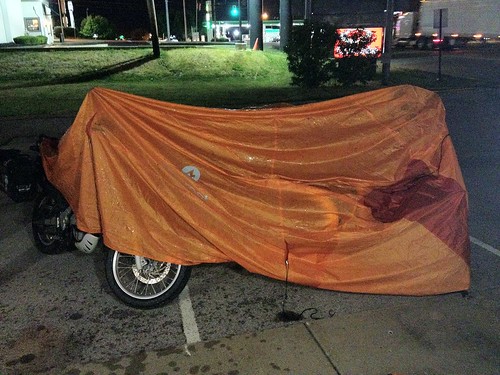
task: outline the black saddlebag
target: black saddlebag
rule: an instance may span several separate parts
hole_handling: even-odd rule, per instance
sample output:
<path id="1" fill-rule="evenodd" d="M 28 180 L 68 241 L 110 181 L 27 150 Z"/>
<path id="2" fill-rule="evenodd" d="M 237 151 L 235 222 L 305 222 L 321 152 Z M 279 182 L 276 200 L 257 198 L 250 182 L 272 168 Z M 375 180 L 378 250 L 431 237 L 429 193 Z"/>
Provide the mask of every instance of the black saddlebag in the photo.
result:
<path id="1" fill-rule="evenodd" d="M 23 153 L 19 150 L 13 149 L 0 149 L 0 190 L 4 191 L 10 198 L 16 202 L 20 202 L 33 199 L 36 193 L 37 189 L 38 170 L 35 159 L 28 155 Z"/>

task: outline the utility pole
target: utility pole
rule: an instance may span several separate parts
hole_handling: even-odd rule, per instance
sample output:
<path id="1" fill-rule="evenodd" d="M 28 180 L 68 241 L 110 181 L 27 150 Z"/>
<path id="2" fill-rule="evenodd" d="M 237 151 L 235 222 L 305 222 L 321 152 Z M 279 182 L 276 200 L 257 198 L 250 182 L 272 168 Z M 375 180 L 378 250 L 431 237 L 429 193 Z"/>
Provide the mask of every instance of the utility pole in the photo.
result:
<path id="1" fill-rule="evenodd" d="M 58 0 L 58 4 L 60 23 L 60 28 L 61 26 L 60 35 L 60 41 L 61 43 L 65 41 L 64 35 L 64 31 L 63 20 L 62 11 L 61 0 Z"/>
<path id="2" fill-rule="evenodd" d="M 310 19 L 311 13 L 311 0 L 305 0 L 305 2 L 304 7 L 305 5 L 304 12 L 304 21 Z"/>
<path id="3" fill-rule="evenodd" d="M 170 35 L 171 37 L 170 30 L 169 13 L 169 11 L 168 0 L 165 0 L 166 14 L 166 21 L 167 37 L 167 41 L 170 41 Z"/>
<path id="4" fill-rule="evenodd" d="M 239 42 L 242 43 L 243 41 L 243 39 L 242 34 L 243 36 L 242 29 L 242 17 L 241 4 L 241 0 L 238 0 L 238 11 L 239 31 Z"/>
<path id="5" fill-rule="evenodd" d="M 291 0 L 280 0 L 280 50 L 283 50 L 286 45 L 288 45 L 291 35 L 291 31 L 293 23 L 292 14 L 291 4 Z"/>
<path id="6" fill-rule="evenodd" d="M 382 74 L 383 72 L 382 83 L 384 85 L 388 85 L 389 83 L 390 68 L 392 51 L 392 46 L 393 36 L 392 38 L 393 30 L 394 1 L 395 0 L 387 0 L 386 13 L 385 27 L 384 40 L 384 49 L 382 57 Z"/>
<path id="7" fill-rule="evenodd" d="M 183 8 L 184 26 L 184 32 L 185 32 L 184 36 L 184 40 L 187 41 L 188 39 L 187 24 L 186 13 L 186 9 L 185 0 L 183 0 Z"/>
<path id="8" fill-rule="evenodd" d="M 214 31 L 214 41 L 218 40 L 217 39 L 218 30 L 217 25 L 216 8 L 216 0 L 213 0 L 212 12 Z"/>
<path id="9" fill-rule="evenodd" d="M 250 27 L 250 48 L 252 48 L 257 41 L 257 46 L 259 50 L 263 50 L 263 33 L 262 10 L 262 0 L 249 0 L 248 5 L 248 11 Z"/>
<path id="10" fill-rule="evenodd" d="M 195 0 L 195 29 L 199 36 L 198 18 L 199 12 L 198 4 L 198 0 Z M 199 41 L 199 38 L 198 39 Z"/>
<path id="11" fill-rule="evenodd" d="M 151 30 L 152 38 L 153 54 L 155 58 L 159 58 L 160 56 L 160 52 L 158 35 L 158 31 L 156 13 L 155 9 L 154 0 L 145 0 L 147 1 L 148 13 L 149 14 Z"/>

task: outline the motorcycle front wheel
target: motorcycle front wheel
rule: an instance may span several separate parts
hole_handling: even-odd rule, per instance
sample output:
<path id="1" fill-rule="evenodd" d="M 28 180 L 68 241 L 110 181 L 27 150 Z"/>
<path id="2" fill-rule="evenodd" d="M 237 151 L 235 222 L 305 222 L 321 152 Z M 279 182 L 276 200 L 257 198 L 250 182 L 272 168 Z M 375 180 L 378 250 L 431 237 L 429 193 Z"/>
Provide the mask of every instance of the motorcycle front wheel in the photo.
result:
<path id="1" fill-rule="evenodd" d="M 162 262 L 143 257 L 138 257 L 131 255 L 108 249 L 105 268 L 107 281 L 111 289 L 118 299 L 124 303 L 135 308 L 150 309 L 159 307 L 169 302 L 174 299 L 181 293 L 188 281 L 191 271 L 190 267 L 167 262 Z M 137 262 L 140 262 L 139 267 Z"/>

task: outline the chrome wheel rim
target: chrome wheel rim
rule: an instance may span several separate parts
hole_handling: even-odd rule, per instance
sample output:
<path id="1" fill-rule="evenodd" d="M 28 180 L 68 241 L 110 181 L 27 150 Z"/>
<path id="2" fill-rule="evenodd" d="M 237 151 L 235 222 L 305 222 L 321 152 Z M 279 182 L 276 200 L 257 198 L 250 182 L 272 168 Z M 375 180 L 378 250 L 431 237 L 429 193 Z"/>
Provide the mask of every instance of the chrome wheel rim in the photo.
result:
<path id="1" fill-rule="evenodd" d="M 182 266 L 171 263 L 157 261 L 147 258 L 141 257 L 142 267 L 140 271 L 136 264 L 135 256 L 114 251 L 113 260 L 113 275 L 116 282 L 122 291 L 133 298 L 145 300 L 155 298 L 167 292 L 173 285 L 179 276 Z"/>

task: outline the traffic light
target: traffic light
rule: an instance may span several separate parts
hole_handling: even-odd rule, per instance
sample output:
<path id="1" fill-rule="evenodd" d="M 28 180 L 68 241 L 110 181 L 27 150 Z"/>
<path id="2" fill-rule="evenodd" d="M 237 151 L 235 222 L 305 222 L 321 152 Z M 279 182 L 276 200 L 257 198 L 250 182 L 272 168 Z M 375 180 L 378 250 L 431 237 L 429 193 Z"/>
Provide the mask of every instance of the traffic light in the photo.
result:
<path id="1" fill-rule="evenodd" d="M 231 8 L 230 13 L 232 17 L 238 17 L 239 15 L 239 9 L 237 5 L 232 5 Z"/>

